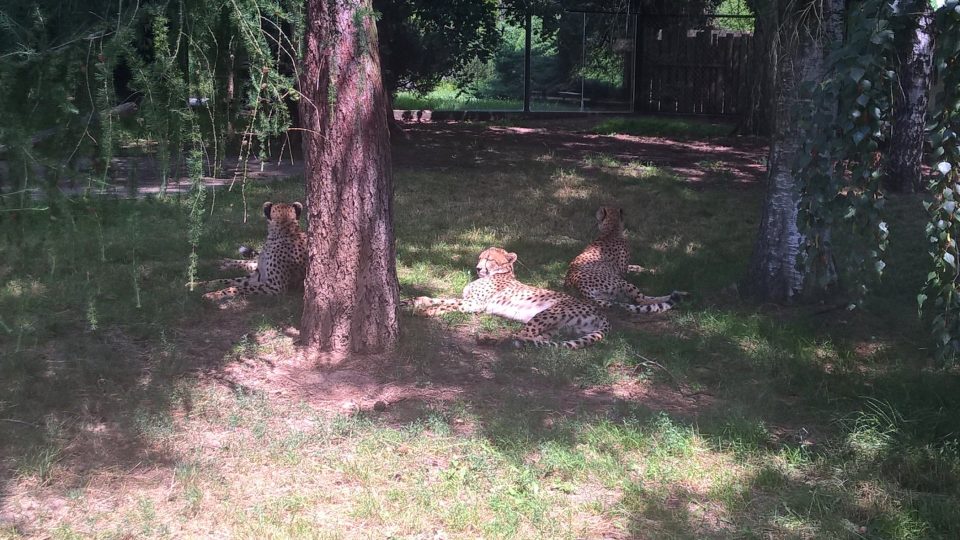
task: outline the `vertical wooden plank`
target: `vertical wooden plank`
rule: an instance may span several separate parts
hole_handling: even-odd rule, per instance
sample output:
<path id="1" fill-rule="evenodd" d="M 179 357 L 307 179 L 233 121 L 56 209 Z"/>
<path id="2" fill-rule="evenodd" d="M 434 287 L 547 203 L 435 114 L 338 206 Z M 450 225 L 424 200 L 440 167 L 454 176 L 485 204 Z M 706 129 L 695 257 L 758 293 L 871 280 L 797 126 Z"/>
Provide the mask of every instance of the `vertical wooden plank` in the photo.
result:
<path id="1" fill-rule="evenodd" d="M 748 83 L 752 75 L 749 70 L 755 54 L 760 53 L 754 49 L 755 42 L 752 35 L 741 36 L 739 41 L 738 64 L 736 75 L 738 83 L 737 90 L 736 113 L 741 115 L 746 113 L 752 105 L 748 101 L 750 98 L 750 87 Z"/>
<path id="2" fill-rule="evenodd" d="M 703 57 L 704 61 L 711 67 L 699 70 L 701 74 L 701 83 L 704 87 L 701 93 L 701 98 L 700 113 L 712 113 L 716 112 L 716 97 L 718 88 L 714 66 L 717 62 L 718 35 L 712 30 L 707 29 L 703 31 L 704 36 L 703 41 L 706 51 Z"/>
<path id="3" fill-rule="evenodd" d="M 683 38 L 679 26 L 673 27 L 673 48 L 671 90 L 674 98 L 673 111 L 678 113 L 682 110 L 680 107 L 683 99 L 682 92 L 682 56 Z"/>
<path id="4" fill-rule="evenodd" d="M 730 78 L 730 73 L 733 67 L 733 44 L 734 36 L 726 35 L 719 39 L 720 59 L 719 63 L 720 67 L 717 72 L 720 79 L 718 85 L 720 90 L 719 109 L 717 112 L 721 114 L 728 114 L 730 111 L 730 98 L 733 87 L 736 83 Z"/>
<path id="5" fill-rule="evenodd" d="M 653 67 L 651 71 L 651 83 L 652 105 L 657 112 L 662 111 L 661 104 L 662 86 L 661 82 L 662 74 L 661 64 L 662 38 L 662 31 L 659 27 L 653 33 L 650 50 L 654 53 L 651 62 Z"/>
<path id="6" fill-rule="evenodd" d="M 744 46 L 745 42 L 743 35 L 738 35 L 734 42 L 734 47 L 732 55 L 732 69 L 730 75 L 733 81 L 733 90 L 731 100 L 731 114 L 740 114 L 741 111 L 739 105 L 741 101 L 741 92 L 745 87 L 743 79 L 745 60 L 743 54 L 746 50 Z"/>

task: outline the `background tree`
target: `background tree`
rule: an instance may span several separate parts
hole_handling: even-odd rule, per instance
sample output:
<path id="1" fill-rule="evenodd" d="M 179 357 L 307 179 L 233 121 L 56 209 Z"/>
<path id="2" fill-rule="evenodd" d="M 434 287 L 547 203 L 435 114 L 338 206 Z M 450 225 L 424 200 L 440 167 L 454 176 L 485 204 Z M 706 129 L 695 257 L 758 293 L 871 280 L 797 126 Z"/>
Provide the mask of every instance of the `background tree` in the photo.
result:
<path id="1" fill-rule="evenodd" d="M 452 0 L 448 2 L 433 2 L 421 0 L 374 0 L 374 8 L 381 14 L 377 22 L 384 85 L 392 95 L 399 87 L 429 92 L 442 77 L 454 73 L 472 59 L 486 60 L 499 44 L 498 20 L 500 16 L 498 5 L 470 0 Z"/>
<path id="2" fill-rule="evenodd" d="M 889 157 L 886 163 L 886 186 L 890 191 L 908 193 L 916 191 L 921 188 L 921 167 L 932 72 L 933 44 L 932 28 L 933 24 L 932 11 L 929 0 L 900 0 L 893 2 L 894 8 L 903 24 L 898 30 L 896 40 L 898 55 L 898 84 L 894 89 L 894 102 L 890 148 L 896 150 L 888 153 Z"/>
<path id="3" fill-rule="evenodd" d="M 387 98 L 381 78 L 374 13 L 369 0 L 307 0 L 307 26 L 301 83 L 300 117 L 304 131 L 307 194 L 309 267 L 307 272 L 301 332 L 303 342 L 313 351 L 376 353 L 393 348 L 398 336 L 398 283 L 396 273 L 392 204 L 393 190 L 390 148 L 386 114 Z"/>

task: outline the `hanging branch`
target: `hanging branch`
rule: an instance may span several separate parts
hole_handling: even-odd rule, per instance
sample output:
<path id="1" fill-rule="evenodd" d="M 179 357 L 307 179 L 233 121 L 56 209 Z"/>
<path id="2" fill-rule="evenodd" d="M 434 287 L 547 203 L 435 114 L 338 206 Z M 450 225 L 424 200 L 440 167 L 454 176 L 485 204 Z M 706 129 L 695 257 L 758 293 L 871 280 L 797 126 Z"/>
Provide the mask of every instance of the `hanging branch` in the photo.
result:
<path id="1" fill-rule="evenodd" d="M 934 173 L 928 188 L 934 200 L 924 203 L 930 216 L 926 231 L 933 267 L 928 275 L 925 290 L 916 298 L 922 310 L 931 299 L 933 306 L 932 332 L 937 349 L 937 359 L 945 363 L 954 363 L 960 353 L 960 289 L 958 285 L 960 258 L 956 239 L 960 238 L 960 214 L 957 209 L 960 202 L 960 118 L 960 6 L 956 0 L 951 0 L 935 13 L 935 27 L 938 33 L 934 65 L 943 88 L 935 98 L 935 112 L 928 132 L 932 151 L 930 158 Z"/>
<path id="2" fill-rule="evenodd" d="M 808 90 L 812 96 L 801 116 L 806 141 L 795 167 L 803 182 L 799 224 L 806 239 L 803 260 L 808 273 L 820 287 L 835 277 L 827 266 L 833 253 L 831 233 L 845 224 L 858 239 L 847 252 L 849 273 L 853 279 L 856 303 L 867 293 L 869 276 L 879 279 L 885 266 L 884 255 L 887 245 L 888 227 L 882 216 L 884 201 L 879 163 L 879 146 L 888 137 L 884 126 L 888 124 L 895 72 L 896 53 L 893 42 L 892 13 L 888 2 L 881 0 L 866 0 L 852 10 L 845 42 L 830 53 L 827 59 L 829 77 Z"/>

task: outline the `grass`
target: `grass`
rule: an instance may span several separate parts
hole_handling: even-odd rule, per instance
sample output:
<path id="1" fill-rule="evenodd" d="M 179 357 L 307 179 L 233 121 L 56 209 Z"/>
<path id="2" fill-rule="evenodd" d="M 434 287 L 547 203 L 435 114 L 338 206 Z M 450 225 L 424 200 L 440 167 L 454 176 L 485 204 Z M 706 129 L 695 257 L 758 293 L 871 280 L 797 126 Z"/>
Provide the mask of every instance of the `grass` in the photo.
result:
<path id="1" fill-rule="evenodd" d="M 503 98 L 475 98 L 459 92 L 455 87 L 448 85 L 441 85 L 435 89 L 425 94 L 408 91 L 399 91 L 394 99 L 393 105 L 395 109 L 408 110 L 428 110 L 471 111 L 520 111 L 524 108 L 522 96 L 515 99 Z M 566 102 L 539 100 L 535 99 L 531 104 L 531 109 L 535 111 L 579 111 L 579 102 Z"/>
<path id="2" fill-rule="evenodd" d="M 185 239 L 189 200 L 60 200 L 47 212 L 3 217 L 0 285 L 0 537 L 190 537 L 194 536 L 356 538 L 382 537 L 517 538 L 952 538 L 960 535 L 960 393 L 955 372 L 926 370 L 925 329 L 916 317 L 913 298 L 924 277 L 922 244 L 912 241 L 923 211 L 915 198 L 891 199 L 891 257 L 885 281 L 861 312 L 742 305 L 730 287 L 744 274 L 764 188 L 697 184 L 664 168 L 611 158 L 597 140 L 577 161 L 511 155 L 511 147 L 496 148 L 502 160 L 482 167 L 452 163 L 448 169 L 398 168 L 396 178 L 396 224 L 401 294 L 459 295 L 480 250 L 496 244 L 519 253 L 521 280 L 559 289 L 566 264 L 593 235 L 593 211 L 603 201 L 624 204 L 635 261 L 652 270 L 636 278 L 643 291 L 689 290 L 694 298 L 669 316 L 637 322 L 618 316 L 608 340 L 581 352 L 477 348 L 471 338 L 517 328 L 498 319 L 455 315 L 433 321 L 406 316 L 397 357 L 371 369 L 409 395 L 381 412 L 353 405 L 336 376 L 358 377 L 361 398 L 378 386 L 362 365 L 335 375 L 300 365 L 289 329 L 297 326 L 301 305 L 296 295 L 213 308 L 183 286 L 191 248 Z M 240 194 L 219 192 L 208 207 L 199 251 L 201 276 L 219 275 L 213 261 L 261 239 L 264 227 L 255 210 L 263 200 L 302 200 L 301 179 L 246 186 L 252 216 L 246 224 Z M 722 170 L 724 164 L 693 159 L 700 168 Z"/>
<path id="3" fill-rule="evenodd" d="M 720 137 L 730 135 L 733 128 L 730 124 L 722 123 L 713 123 L 695 119 L 676 119 L 664 117 L 635 117 L 631 118 L 614 118 L 600 122 L 593 130 L 598 134 L 620 134 L 644 136 L 654 136 L 682 138 L 703 138 Z"/>

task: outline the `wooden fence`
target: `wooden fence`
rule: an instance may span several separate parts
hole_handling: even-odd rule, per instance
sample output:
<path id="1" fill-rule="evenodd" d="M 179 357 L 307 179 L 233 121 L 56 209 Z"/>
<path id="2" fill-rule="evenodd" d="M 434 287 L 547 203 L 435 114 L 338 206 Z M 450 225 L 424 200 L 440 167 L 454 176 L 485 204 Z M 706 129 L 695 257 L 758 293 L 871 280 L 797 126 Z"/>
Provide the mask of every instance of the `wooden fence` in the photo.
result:
<path id="1" fill-rule="evenodd" d="M 638 112 L 670 112 L 688 114 L 734 115 L 742 113 L 749 105 L 749 74 L 753 35 L 719 30 L 688 30 L 684 28 L 671 27 L 658 29 L 641 23 L 637 53 L 639 57 L 635 107 Z"/>

